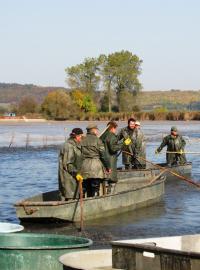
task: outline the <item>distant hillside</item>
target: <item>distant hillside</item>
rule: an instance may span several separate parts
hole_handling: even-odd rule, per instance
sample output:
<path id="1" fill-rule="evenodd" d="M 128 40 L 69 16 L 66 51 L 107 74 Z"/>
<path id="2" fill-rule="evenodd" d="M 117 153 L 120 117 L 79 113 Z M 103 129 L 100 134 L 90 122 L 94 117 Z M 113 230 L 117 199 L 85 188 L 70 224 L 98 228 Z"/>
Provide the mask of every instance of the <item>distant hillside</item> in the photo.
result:
<path id="1" fill-rule="evenodd" d="M 53 91 L 57 89 L 61 89 L 66 90 L 68 89 L 61 87 L 46 87 L 38 86 L 31 84 L 27 84 L 23 85 L 19 84 L 12 83 L 14 84 L 0 83 L 0 103 L 15 103 L 20 101 L 21 99 L 22 98 L 26 96 L 31 96 L 35 98 L 37 102 L 41 103 L 46 95 L 51 91 Z"/>
<path id="2" fill-rule="evenodd" d="M 143 110 L 150 110 L 161 107 L 164 107 L 170 110 L 179 110 L 183 109 L 194 110 L 200 110 L 200 91 L 188 91 L 172 90 L 170 91 L 144 91 L 140 93 L 139 94 L 136 99 L 136 104 Z"/>
<path id="3" fill-rule="evenodd" d="M 146 111 L 150 111 L 155 109 L 161 107 L 165 108 L 169 110 L 200 110 L 200 91 L 188 91 L 173 90 L 169 91 L 143 91 L 139 93 L 135 100 L 135 105 L 139 105 L 140 109 Z M 31 96 L 35 98 L 38 103 L 41 103 L 46 95 L 50 92 L 58 89 L 62 89 L 68 92 L 68 89 L 63 87 L 46 87 L 38 86 L 31 84 L 22 85 L 13 83 L 14 84 L 0 83 L 0 105 L 5 106 L 9 103 L 16 103 L 20 101 L 23 97 L 27 96 Z M 97 92 L 96 98 L 98 102 L 104 93 L 102 92 Z M 112 102 L 115 103 L 116 101 L 116 96 Z"/>

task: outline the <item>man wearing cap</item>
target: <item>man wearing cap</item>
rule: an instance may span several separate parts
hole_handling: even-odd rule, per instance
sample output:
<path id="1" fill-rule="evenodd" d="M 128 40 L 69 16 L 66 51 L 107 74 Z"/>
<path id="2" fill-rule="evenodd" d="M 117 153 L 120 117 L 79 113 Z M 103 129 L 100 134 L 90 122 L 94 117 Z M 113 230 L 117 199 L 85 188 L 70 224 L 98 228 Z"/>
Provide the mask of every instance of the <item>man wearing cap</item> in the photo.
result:
<path id="1" fill-rule="evenodd" d="M 164 137 L 162 142 L 155 152 L 156 154 L 160 152 L 166 145 L 167 147 L 167 152 L 178 152 L 176 153 L 166 153 L 166 157 L 167 163 L 170 167 L 171 166 L 179 164 L 184 164 L 187 162 L 186 157 L 184 153 L 184 148 L 186 144 L 186 143 L 182 136 L 178 134 L 178 131 L 176 127 L 174 126 L 172 127 L 171 128 L 171 134 Z"/>
<path id="2" fill-rule="evenodd" d="M 135 120 L 134 118 L 130 118 L 129 120 L 128 118 L 128 126 L 124 128 L 121 129 L 118 135 L 118 140 L 130 138 L 128 139 L 131 139 L 131 144 L 128 145 L 123 147 L 122 158 L 122 162 L 125 166 L 125 169 L 129 169 L 134 168 L 134 169 L 145 168 L 146 166 L 146 162 L 138 158 L 141 156 L 145 158 L 146 154 L 145 147 L 145 141 L 144 136 L 140 128 L 140 122 Z"/>
<path id="3" fill-rule="evenodd" d="M 127 145 L 131 143 L 131 140 L 125 139 L 127 140 L 122 141 L 118 141 L 117 135 L 116 134 L 117 126 L 118 126 L 116 122 L 114 121 L 109 121 L 107 125 L 107 130 L 102 134 L 101 139 L 103 141 L 105 148 L 107 156 L 110 162 L 112 172 L 111 173 L 108 177 L 111 182 L 117 182 L 117 153 L 122 149 L 123 145 Z"/>
<path id="4" fill-rule="evenodd" d="M 60 195 L 62 200 L 67 200 L 77 198 L 79 197 L 78 186 L 78 181 L 82 181 L 83 180 L 80 174 L 79 174 L 82 162 L 81 152 L 81 148 L 80 143 L 82 139 L 83 133 L 82 129 L 78 128 L 74 128 L 71 133 L 69 138 L 63 145 L 60 151 L 59 156 L 59 168 L 58 175 L 59 187 Z"/>
<path id="5" fill-rule="evenodd" d="M 103 142 L 97 137 L 98 133 L 98 129 L 97 125 L 93 124 L 89 124 L 87 128 L 87 133 L 86 137 L 82 140 L 81 147 L 81 151 L 83 159 L 83 161 L 81 169 L 81 175 L 82 175 L 84 179 L 83 184 L 84 191 L 88 192 L 87 193 L 87 197 L 94 197 L 95 195 L 99 196 L 99 192 L 100 184 L 101 180 L 106 178 L 106 173 L 110 173 L 111 172 L 109 160 L 108 160 Z"/>

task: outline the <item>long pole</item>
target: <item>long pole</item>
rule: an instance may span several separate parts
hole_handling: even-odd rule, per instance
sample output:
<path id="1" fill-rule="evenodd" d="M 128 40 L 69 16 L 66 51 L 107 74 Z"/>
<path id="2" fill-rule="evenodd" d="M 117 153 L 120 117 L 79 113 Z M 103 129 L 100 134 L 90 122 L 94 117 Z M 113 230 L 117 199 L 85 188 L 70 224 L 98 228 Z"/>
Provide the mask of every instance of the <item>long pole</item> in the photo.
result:
<path id="1" fill-rule="evenodd" d="M 98 136 L 98 138 L 102 138 L 100 137 L 107 131 L 110 126 L 109 124 Z"/>
<path id="2" fill-rule="evenodd" d="M 83 194 L 82 181 L 79 181 L 79 185 L 80 199 L 80 230 L 83 231 Z"/>
<path id="3" fill-rule="evenodd" d="M 195 154 L 199 155 L 200 153 L 200 152 L 194 152 L 190 151 L 186 152 L 174 151 L 166 151 L 166 153 L 177 154 Z"/>
<path id="4" fill-rule="evenodd" d="M 142 157 L 138 157 L 140 156 L 136 157 L 158 168 L 162 170 L 165 170 L 175 176 L 182 180 L 187 182 L 199 188 L 200 188 L 200 184 L 197 183 L 190 179 L 185 177 L 185 176 L 180 175 L 177 173 L 169 169 L 165 168 L 164 168 L 161 166 L 145 159 Z M 125 153 L 132 156 L 134 155 L 129 152 L 125 151 L 122 152 Z"/>

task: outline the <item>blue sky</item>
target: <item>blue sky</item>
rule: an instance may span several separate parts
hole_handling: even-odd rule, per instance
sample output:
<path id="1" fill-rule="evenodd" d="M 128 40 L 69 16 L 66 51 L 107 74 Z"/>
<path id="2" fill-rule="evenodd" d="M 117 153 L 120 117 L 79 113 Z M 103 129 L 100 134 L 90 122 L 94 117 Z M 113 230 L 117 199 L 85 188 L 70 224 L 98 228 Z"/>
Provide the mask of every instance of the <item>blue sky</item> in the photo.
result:
<path id="1" fill-rule="evenodd" d="M 192 89 L 196 90 L 200 89 L 200 32 L 199 28 L 200 22 L 200 0 L 194 0 L 66 0 L 0 0 L 0 82 L 32 83 L 37 85 L 50 86 L 66 86 L 64 68 L 81 63 L 87 57 L 97 57 L 102 53 L 107 54 L 122 50 L 128 50 L 137 55 L 143 60 L 141 80 L 144 90 Z"/>

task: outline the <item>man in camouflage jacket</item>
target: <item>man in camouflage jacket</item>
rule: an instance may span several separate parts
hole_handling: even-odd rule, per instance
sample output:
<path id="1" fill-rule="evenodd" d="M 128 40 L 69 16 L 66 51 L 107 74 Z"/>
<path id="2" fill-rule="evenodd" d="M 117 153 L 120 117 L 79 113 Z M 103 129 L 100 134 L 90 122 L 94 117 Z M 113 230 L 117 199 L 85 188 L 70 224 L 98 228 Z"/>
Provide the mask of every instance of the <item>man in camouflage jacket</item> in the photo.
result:
<path id="1" fill-rule="evenodd" d="M 178 131 L 176 127 L 172 127 L 171 130 L 171 134 L 164 137 L 162 142 L 160 146 L 157 149 L 155 153 L 157 154 L 158 153 L 166 146 L 167 146 L 167 152 L 180 152 L 178 153 L 166 153 L 166 156 L 167 164 L 171 166 L 174 165 L 180 164 L 184 164 L 187 162 L 185 154 L 181 152 L 184 152 L 184 148 L 186 144 L 186 143 L 182 136 L 178 134 Z"/>
<path id="2" fill-rule="evenodd" d="M 135 169 L 145 168 L 146 166 L 146 161 L 145 163 L 146 155 L 146 150 L 145 139 L 143 133 L 140 129 L 140 123 L 133 118 L 128 119 L 128 126 L 124 128 L 121 129 L 118 135 L 118 140 L 130 138 L 132 143 L 128 145 L 123 147 L 124 152 L 122 152 L 122 162 L 125 166 L 126 169 L 134 168 Z M 141 156 L 144 159 L 140 159 Z"/>

